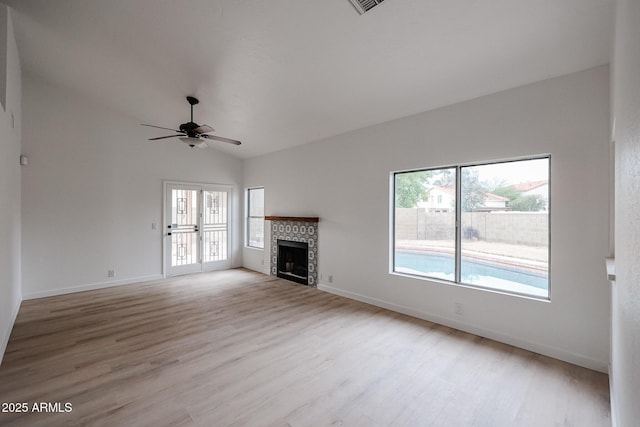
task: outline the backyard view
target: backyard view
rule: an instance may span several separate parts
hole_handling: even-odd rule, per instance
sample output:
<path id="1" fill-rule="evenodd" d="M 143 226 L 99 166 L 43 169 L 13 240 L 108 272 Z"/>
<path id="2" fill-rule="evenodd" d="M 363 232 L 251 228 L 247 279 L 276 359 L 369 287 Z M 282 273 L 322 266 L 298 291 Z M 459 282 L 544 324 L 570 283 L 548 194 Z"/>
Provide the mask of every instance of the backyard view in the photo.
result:
<path id="1" fill-rule="evenodd" d="M 395 174 L 395 215 L 394 270 L 403 273 L 431 277 L 510 292 L 548 298 L 549 233 L 549 158 L 535 159 L 399 173 Z M 456 230 L 457 209 L 460 209 L 460 229 Z M 456 266 L 456 252 L 460 254 L 460 265 Z M 459 233 L 459 248 L 456 233 Z"/>

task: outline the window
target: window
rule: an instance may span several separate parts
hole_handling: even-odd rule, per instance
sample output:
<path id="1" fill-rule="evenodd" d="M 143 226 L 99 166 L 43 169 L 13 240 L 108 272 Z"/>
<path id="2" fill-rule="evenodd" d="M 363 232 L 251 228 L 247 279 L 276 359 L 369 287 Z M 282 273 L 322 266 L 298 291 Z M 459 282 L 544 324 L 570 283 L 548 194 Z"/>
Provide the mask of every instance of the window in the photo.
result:
<path id="1" fill-rule="evenodd" d="M 264 248 L 264 188 L 250 188 L 247 192 L 247 246 L 261 249 Z"/>
<path id="2" fill-rule="evenodd" d="M 550 157 L 505 161 L 394 173 L 393 258 L 393 272 L 432 278 L 510 293 L 543 298 L 549 298 L 549 171 Z"/>

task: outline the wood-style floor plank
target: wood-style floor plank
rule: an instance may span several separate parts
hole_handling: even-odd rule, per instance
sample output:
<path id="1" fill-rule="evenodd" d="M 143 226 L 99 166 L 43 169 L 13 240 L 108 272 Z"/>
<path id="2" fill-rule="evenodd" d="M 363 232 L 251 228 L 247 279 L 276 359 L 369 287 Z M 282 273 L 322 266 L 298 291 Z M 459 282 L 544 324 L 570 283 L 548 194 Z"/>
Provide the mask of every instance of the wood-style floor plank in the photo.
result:
<path id="1" fill-rule="evenodd" d="M 73 410 L 67 413 L 0 413 L 0 425 L 23 426 L 91 425 L 100 426 L 372 426 L 609 426 L 610 422 L 608 379 L 605 375 L 490 340 L 243 269 L 237 269 L 27 301 L 22 304 L 0 371 L 0 402 L 48 402 L 71 403 Z"/>

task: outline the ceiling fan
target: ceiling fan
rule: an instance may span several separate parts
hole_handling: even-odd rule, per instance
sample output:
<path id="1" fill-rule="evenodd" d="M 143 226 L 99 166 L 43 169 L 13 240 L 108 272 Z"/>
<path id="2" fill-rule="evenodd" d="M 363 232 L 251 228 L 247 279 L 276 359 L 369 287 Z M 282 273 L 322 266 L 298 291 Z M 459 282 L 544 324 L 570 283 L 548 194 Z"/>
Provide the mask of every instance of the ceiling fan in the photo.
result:
<path id="1" fill-rule="evenodd" d="M 214 131 L 212 127 L 205 124 L 203 125 L 199 125 L 193 121 L 193 106 L 199 103 L 199 101 L 196 97 L 187 96 L 186 98 L 191 107 L 191 121 L 181 124 L 178 130 L 169 128 L 145 124 L 141 124 L 144 126 L 167 130 L 169 130 L 177 133 L 177 134 L 152 138 L 148 140 L 157 140 L 176 137 L 191 147 L 206 148 L 207 146 L 206 140 L 212 140 L 219 141 L 236 145 L 240 145 L 241 141 L 207 134 Z"/>

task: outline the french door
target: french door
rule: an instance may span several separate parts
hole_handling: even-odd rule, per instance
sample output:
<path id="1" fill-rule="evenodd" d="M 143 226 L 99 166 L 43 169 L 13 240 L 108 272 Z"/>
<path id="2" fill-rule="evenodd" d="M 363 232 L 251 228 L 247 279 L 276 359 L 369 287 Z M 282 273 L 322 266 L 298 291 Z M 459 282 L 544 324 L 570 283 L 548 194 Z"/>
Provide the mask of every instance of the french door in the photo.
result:
<path id="1" fill-rule="evenodd" d="M 230 188 L 205 185 L 165 183 L 165 189 L 164 254 L 165 258 L 165 276 L 173 276 L 203 271 L 208 271 L 230 267 L 229 250 L 229 230 Z"/>

